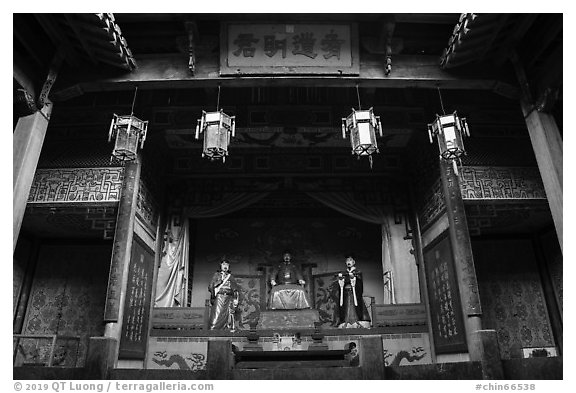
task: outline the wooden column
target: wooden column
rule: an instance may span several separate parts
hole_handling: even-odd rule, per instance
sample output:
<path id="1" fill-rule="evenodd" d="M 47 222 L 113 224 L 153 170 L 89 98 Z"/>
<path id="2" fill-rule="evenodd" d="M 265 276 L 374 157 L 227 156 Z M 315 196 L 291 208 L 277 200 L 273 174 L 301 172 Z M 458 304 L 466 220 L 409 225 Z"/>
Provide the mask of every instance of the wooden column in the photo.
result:
<path id="1" fill-rule="evenodd" d="M 511 57 L 521 89 L 521 96 L 520 103 L 531 141 L 553 219 L 561 250 L 563 251 L 563 142 L 556 123 L 552 115 L 541 111 L 533 99 L 525 71 L 517 55 L 513 53 Z"/>
<path id="2" fill-rule="evenodd" d="M 117 361 L 118 345 L 120 341 L 125 300 L 133 237 L 134 225 L 141 167 L 141 159 L 139 155 L 136 160 L 125 164 L 122 192 L 118 207 L 118 212 L 111 259 L 106 301 L 104 313 L 105 331 L 103 336 L 112 338 L 116 340 L 115 358 Z"/>
<path id="3" fill-rule="evenodd" d="M 30 251 L 26 263 L 24 278 L 14 315 L 13 326 L 13 334 L 21 334 L 24 328 L 23 323 L 25 318 L 30 295 L 39 255 L 40 243 L 38 239 L 34 238 L 30 247 L 29 245 Z"/>
<path id="4" fill-rule="evenodd" d="M 85 365 L 86 376 L 91 379 L 97 380 L 108 379 L 110 371 L 114 366 L 117 360 L 115 356 L 117 344 L 117 341 L 111 338 L 103 337 L 90 337 L 88 343 L 88 347 Z"/>
<path id="5" fill-rule="evenodd" d="M 271 288 L 270 279 L 271 281 L 271 273 L 274 267 L 270 264 L 258 264 L 257 269 L 263 276 L 264 281 L 264 285 L 261 291 L 261 297 L 260 302 L 261 310 L 268 310 L 268 303 L 269 299 L 268 298 Z"/>
<path id="6" fill-rule="evenodd" d="M 563 251 L 563 142 L 556 123 L 552 115 L 538 111 L 524 99 L 521 99 L 521 105 L 542 180 L 552 215 L 561 250 Z"/>
<path id="7" fill-rule="evenodd" d="M 30 115 L 26 116 L 20 118 L 13 133 L 13 253 L 15 248 L 20 230 L 30 190 L 34 177 L 52 110 L 52 103 L 47 102 L 45 106 L 40 110 Z"/>
<path id="8" fill-rule="evenodd" d="M 420 283 L 421 303 L 425 304 L 428 331 L 430 339 L 431 359 L 434 364 L 436 361 L 436 356 L 434 342 L 434 335 L 432 329 L 432 320 L 428 295 L 426 271 L 424 264 L 424 259 L 422 243 L 422 236 L 418 213 L 414 207 L 413 214 L 414 242 L 415 255 L 417 266 L 418 276 Z M 415 206 L 413 194 L 411 190 L 411 200 L 412 206 Z"/>
<path id="9" fill-rule="evenodd" d="M 360 357 L 360 367 L 361 365 L 363 379 L 372 380 L 378 380 L 385 379 L 383 345 L 381 336 L 367 336 L 362 338 L 361 352 Z"/>
<path id="10" fill-rule="evenodd" d="M 473 344 L 477 345 L 476 351 L 479 353 L 482 370 L 483 379 L 490 380 L 500 380 L 504 379 L 504 373 L 500 350 L 497 338 L 497 332 L 494 330 L 479 330 L 474 333 L 475 340 Z"/>
<path id="11" fill-rule="evenodd" d="M 208 341 L 207 356 L 207 364 L 206 364 L 208 379 L 217 380 L 224 380 L 231 379 L 232 359 L 232 344 L 231 340 L 216 339 L 218 340 L 214 340 Z"/>
<path id="12" fill-rule="evenodd" d="M 480 360 L 481 354 L 478 350 L 479 346 L 475 344 L 479 337 L 473 333 L 481 329 L 481 306 L 471 244 L 458 175 L 455 173 L 451 162 L 440 159 L 440 172 L 449 223 L 449 233 L 454 260 L 454 264 L 460 295 L 469 355 L 472 361 Z"/>
<path id="13" fill-rule="evenodd" d="M 551 277 L 548 266 L 549 262 L 545 253 L 551 250 L 544 251 L 541 236 L 533 234 L 532 241 L 536 255 L 538 269 L 540 274 L 544 297 L 546 304 L 553 334 L 559 350 L 559 354 L 563 355 L 563 320 L 562 307 L 558 303 L 554 288 L 554 284 Z M 557 249 L 553 251 L 560 252 Z"/>
<path id="14" fill-rule="evenodd" d="M 306 264 L 301 264 L 302 272 L 305 283 L 305 289 L 308 293 L 312 308 L 315 308 L 315 302 L 313 282 L 313 278 L 312 269 L 318 266 L 317 264 L 311 263 L 304 263 Z"/>

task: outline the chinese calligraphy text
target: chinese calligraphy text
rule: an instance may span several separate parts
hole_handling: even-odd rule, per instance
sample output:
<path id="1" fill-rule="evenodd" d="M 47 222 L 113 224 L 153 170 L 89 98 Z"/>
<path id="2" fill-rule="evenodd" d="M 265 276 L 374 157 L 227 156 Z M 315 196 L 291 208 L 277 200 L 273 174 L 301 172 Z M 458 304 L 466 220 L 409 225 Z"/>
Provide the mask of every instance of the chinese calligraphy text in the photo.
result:
<path id="1" fill-rule="evenodd" d="M 222 35 L 221 74 L 263 74 L 270 73 L 281 74 L 292 73 L 303 74 L 310 73 L 315 74 L 319 73 L 358 74 L 359 70 L 356 26 L 351 24 L 254 24 L 230 23 L 224 25 Z"/>

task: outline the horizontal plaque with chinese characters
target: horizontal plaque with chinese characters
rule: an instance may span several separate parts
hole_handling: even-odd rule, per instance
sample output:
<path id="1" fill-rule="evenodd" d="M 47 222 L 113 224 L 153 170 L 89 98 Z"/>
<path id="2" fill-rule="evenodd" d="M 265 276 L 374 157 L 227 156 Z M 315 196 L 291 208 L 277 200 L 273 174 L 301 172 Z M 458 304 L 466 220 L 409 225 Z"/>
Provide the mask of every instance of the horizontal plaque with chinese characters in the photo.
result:
<path id="1" fill-rule="evenodd" d="M 220 71 L 221 75 L 240 74 L 340 74 L 355 75 L 359 74 L 358 44 L 357 28 L 355 24 L 348 23 L 338 24 L 307 23 L 281 24 L 224 23 L 222 28 L 221 41 L 221 64 Z"/>

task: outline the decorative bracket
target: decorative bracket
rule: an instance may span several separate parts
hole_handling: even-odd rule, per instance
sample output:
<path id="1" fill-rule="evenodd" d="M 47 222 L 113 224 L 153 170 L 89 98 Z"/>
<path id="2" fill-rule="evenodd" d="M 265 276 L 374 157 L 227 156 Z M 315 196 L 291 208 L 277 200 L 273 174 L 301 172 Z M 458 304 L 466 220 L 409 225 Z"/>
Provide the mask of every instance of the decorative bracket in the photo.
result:
<path id="1" fill-rule="evenodd" d="M 548 113 L 552 111 L 559 97 L 559 88 L 553 88 L 547 87 L 544 91 L 539 97 L 536 103 L 536 108 L 539 112 L 543 112 Z"/>
<path id="2" fill-rule="evenodd" d="M 15 113 L 17 113 L 18 117 L 25 116 L 35 113 L 38 109 L 34 98 L 27 90 L 23 89 L 17 89 L 14 94 L 14 103 Z"/>
<path id="3" fill-rule="evenodd" d="M 47 77 L 42 87 L 40 94 L 38 98 L 37 107 L 40 109 L 44 107 L 49 102 L 48 98 L 50 91 L 56 80 L 60 67 L 61 66 L 65 56 L 65 51 L 61 46 L 57 51 L 53 58 L 49 68 Z"/>
<path id="4" fill-rule="evenodd" d="M 386 58 L 385 73 L 386 77 L 390 74 L 392 66 L 392 37 L 394 32 L 395 26 L 395 21 L 393 16 L 389 16 L 383 19 L 380 41 L 381 46 L 385 45 L 385 54 Z"/>
<path id="5" fill-rule="evenodd" d="M 185 22 L 185 28 L 187 32 L 188 36 L 188 52 L 189 58 L 188 67 L 191 74 L 194 75 L 195 71 L 196 64 L 195 51 L 195 44 L 194 40 L 198 35 L 198 31 L 196 23 L 193 21 Z"/>

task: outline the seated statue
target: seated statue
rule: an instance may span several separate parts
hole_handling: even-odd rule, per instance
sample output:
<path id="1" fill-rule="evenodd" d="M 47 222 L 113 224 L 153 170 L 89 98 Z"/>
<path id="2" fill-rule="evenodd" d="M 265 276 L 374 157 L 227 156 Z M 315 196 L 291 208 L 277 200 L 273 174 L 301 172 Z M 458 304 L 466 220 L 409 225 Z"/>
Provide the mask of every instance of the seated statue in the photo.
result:
<path id="1" fill-rule="evenodd" d="M 272 289 L 270 293 L 269 309 L 278 310 L 309 309 L 311 304 L 308 295 L 303 286 L 305 285 L 300 268 L 291 262 L 291 252 L 286 250 L 283 254 L 283 261 L 271 272 L 271 281 Z"/>

